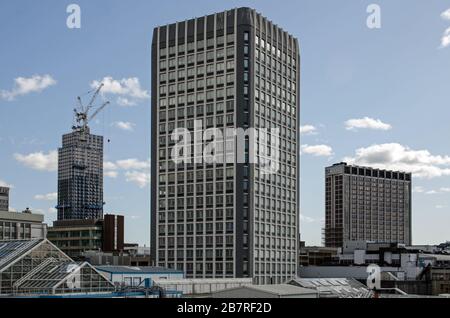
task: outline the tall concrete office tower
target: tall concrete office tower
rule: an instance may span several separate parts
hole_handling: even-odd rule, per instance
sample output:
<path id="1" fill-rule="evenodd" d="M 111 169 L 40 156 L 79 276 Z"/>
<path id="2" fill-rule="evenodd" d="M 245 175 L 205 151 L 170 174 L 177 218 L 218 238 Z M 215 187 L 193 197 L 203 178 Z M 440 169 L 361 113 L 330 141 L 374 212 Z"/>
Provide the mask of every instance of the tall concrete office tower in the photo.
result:
<path id="1" fill-rule="evenodd" d="M 187 277 L 201 278 L 252 277 L 255 283 L 280 283 L 296 275 L 299 202 L 298 190 L 299 166 L 299 79 L 300 63 L 298 40 L 250 8 L 240 8 L 154 28 L 152 48 L 152 206 L 152 252 L 156 265 L 185 270 Z M 260 165 L 247 159 L 253 143 L 245 140 L 245 160 L 228 160 L 229 149 L 239 151 L 238 142 L 224 132 L 224 146 L 227 157 L 226 162 L 200 163 L 175 163 L 171 158 L 174 142 L 172 135 L 173 129 L 184 127 L 191 132 L 198 122 L 205 128 L 279 129 L 279 147 L 270 148 L 276 142 L 274 133 L 269 134 L 270 147 L 263 146 L 259 139 L 255 146 L 258 157 L 265 151 L 279 154 L 279 170 L 264 174 Z M 197 140 L 192 148 L 195 154 L 199 144 Z"/>
<path id="2" fill-rule="evenodd" d="M 411 225 L 411 173 L 382 170 L 366 167 L 353 166 L 345 163 L 338 163 L 325 168 L 325 247 L 342 247 L 346 241 L 363 241 L 394 242 L 410 245 L 412 240 Z"/>
<path id="3" fill-rule="evenodd" d="M 57 220 L 80 219 L 95 219 L 103 217 L 103 137 L 91 134 L 88 127 L 74 127 L 73 132 L 63 135 L 62 140 L 62 147 L 58 149 L 58 193 Z"/>

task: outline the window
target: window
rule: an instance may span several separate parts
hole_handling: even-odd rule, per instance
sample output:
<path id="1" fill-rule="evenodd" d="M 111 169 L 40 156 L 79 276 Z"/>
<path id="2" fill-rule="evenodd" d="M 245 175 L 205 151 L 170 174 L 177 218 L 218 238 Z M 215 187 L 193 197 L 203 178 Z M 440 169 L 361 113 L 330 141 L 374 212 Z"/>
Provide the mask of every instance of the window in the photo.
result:
<path id="1" fill-rule="evenodd" d="M 217 85 L 220 86 L 218 85 L 223 85 L 225 81 L 223 74 L 222 76 L 217 76 Z"/>
<path id="2" fill-rule="evenodd" d="M 247 42 L 249 41 L 249 32 L 244 32 L 244 41 Z"/>
<path id="3" fill-rule="evenodd" d="M 234 41 L 234 34 L 227 34 L 227 44 L 233 43 Z"/>
<path id="4" fill-rule="evenodd" d="M 206 83 L 208 88 L 213 87 L 215 83 L 215 78 L 213 77 L 209 77 L 208 79 L 207 77 Z"/>
<path id="5" fill-rule="evenodd" d="M 197 62 L 198 64 L 202 64 L 204 61 L 204 53 L 198 53 L 197 56 Z"/>
<path id="6" fill-rule="evenodd" d="M 224 49 L 218 49 L 217 52 L 217 56 L 216 54 L 217 59 L 221 59 L 224 58 Z"/>
<path id="7" fill-rule="evenodd" d="M 223 72 L 224 70 L 224 63 L 222 62 L 218 63 L 216 65 L 216 71 L 219 72 Z"/>

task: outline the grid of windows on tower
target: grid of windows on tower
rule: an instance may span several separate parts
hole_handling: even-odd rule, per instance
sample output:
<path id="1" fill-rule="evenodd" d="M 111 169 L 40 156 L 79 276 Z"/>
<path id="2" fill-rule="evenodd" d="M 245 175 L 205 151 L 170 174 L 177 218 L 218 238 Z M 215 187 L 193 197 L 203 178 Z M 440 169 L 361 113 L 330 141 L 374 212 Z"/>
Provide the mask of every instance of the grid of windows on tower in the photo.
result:
<path id="1" fill-rule="evenodd" d="M 346 241 L 366 241 L 393 242 L 411 245 L 411 174 L 400 172 L 380 170 L 364 167 L 353 167 L 342 164 L 326 168 L 325 192 L 326 196 L 325 245 L 331 247 L 342 247 Z"/>
<path id="2" fill-rule="evenodd" d="M 170 26 L 164 31 L 157 27 L 154 52 L 156 59 L 153 77 L 156 81 L 157 125 L 153 137 L 156 142 L 156 164 L 154 168 L 157 176 L 155 241 L 157 265 L 184 270 L 187 276 L 196 278 L 253 277 L 256 283 L 280 283 L 296 275 L 298 222 L 297 215 L 298 143 L 298 49 L 296 40 L 252 10 L 256 23 L 251 27 L 240 27 L 236 15 L 226 21 L 232 21 L 232 27 L 217 28 L 220 14 L 209 16 L 204 20 L 213 19 L 216 29 L 203 32 L 189 39 L 176 36 L 181 27 L 177 25 L 174 32 L 176 41 L 169 41 Z M 201 121 L 204 128 L 249 127 L 279 129 L 279 170 L 270 174 L 263 173 L 258 164 L 230 162 L 206 164 L 185 163 L 177 164 L 170 157 L 174 143 L 170 135 L 175 128 L 184 127 L 190 130 L 194 129 L 194 121 Z M 256 158 L 271 151 L 271 146 L 258 140 L 255 146 Z M 231 136 L 224 136 L 223 151 L 226 157 L 235 146 Z M 248 159 L 248 139 L 244 153 Z M 224 13 L 229 17 L 230 12 L 236 14 L 235 10 Z M 268 138 L 274 138 L 269 131 Z"/>

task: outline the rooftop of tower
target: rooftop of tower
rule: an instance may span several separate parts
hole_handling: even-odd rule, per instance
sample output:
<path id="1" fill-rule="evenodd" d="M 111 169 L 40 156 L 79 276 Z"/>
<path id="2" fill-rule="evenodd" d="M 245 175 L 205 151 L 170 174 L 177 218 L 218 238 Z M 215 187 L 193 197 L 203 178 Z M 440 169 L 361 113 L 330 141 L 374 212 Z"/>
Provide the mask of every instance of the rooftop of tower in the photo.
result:
<path id="1" fill-rule="evenodd" d="M 237 25 L 247 25 L 254 26 L 256 22 L 254 21 L 253 17 L 253 13 L 265 20 L 270 24 L 279 29 L 279 31 L 283 32 L 290 36 L 297 41 L 297 38 L 286 31 L 281 27 L 254 9 L 249 7 L 238 7 L 236 8 L 230 8 L 232 9 L 217 12 L 201 16 L 193 17 L 188 19 L 182 20 L 175 22 L 168 22 L 167 24 L 156 26 L 154 29 L 154 36 L 155 32 L 158 28 L 169 28 L 167 29 L 175 28 L 177 24 L 198 20 L 206 21 L 207 25 L 209 23 L 215 23 L 213 19 L 212 22 L 208 21 L 218 14 L 227 13 L 227 17 L 229 20 L 233 11 L 237 11 Z"/>

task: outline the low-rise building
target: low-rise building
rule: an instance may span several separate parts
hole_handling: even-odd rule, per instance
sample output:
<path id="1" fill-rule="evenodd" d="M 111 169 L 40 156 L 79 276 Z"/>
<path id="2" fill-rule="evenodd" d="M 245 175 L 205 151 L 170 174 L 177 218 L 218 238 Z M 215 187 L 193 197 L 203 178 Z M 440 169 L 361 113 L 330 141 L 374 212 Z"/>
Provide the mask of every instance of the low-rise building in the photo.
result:
<path id="1" fill-rule="evenodd" d="M 98 265 L 96 266 L 104 265 L 127 266 L 152 266 L 150 255 L 150 249 L 146 247 L 141 247 L 137 245 L 130 248 L 130 244 L 124 244 L 124 251 L 107 252 L 96 250 L 91 250 L 85 251 L 81 253 L 81 258 L 87 261 L 93 265 Z"/>
<path id="2" fill-rule="evenodd" d="M 121 286 L 144 287 L 149 287 L 153 286 L 155 280 L 184 279 L 184 274 L 182 271 L 159 267 L 147 266 L 143 267 L 123 266 L 96 266 L 96 269 L 109 280 L 113 282 L 116 285 Z"/>
<path id="3" fill-rule="evenodd" d="M 103 224 L 102 220 L 96 219 L 86 219 L 84 220 L 61 220 L 53 222 L 53 227 L 48 228 L 48 239 L 68 255 L 72 257 L 79 257 L 83 251 L 90 250 L 101 250 L 102 246 L 102 234 Z"/>
<path id="4" fill-rule="evenodd" d="M 314 246 L 301 246 L 299 249 L 299 266 L 322 265 L 330 264 L 337 261 L 339 248 L 328 247 Z"/>
<path id="5" fill-rule="evenodd" d="M 47 233 L 47 226 L 44 222 L 44 215 L 32 213 L 28 208 L 22 212 L 0 211 L 0 241 L 5 240 L 37 239 L 42 239 L 46 237 Z"/>
<path id="6" fill-rule="evenodd" d="M 54 221 L 53 226 L 48 229 L 48 239 L 70 256 L 74 258 L 80 258 L 83 252 L 88 251 L 97 251 L 118 252 L 123 251 L 124 243 L 124 227 L 123 216 L 119 216 L 107 214 L 103 219 L 62 220 Z"/>
<path id="7" fill-rule="evenodd" d="M 299 276 L 303 278 L 354 278 L 365 284 L 369 274 L 368 266 L 374 264 L 379 266 L 381 289 L 400 290 L 408 294 L 431 295 L 445 294 L 450 286 L 450 256 L 442 251 L 431 246 L 405 246 L 404 244 L 375 242 L 352 241 L 344 244 L 342 252 L 338 254 L 337 260 L 329 264 L 315 266 L 299 266 Z M 427 253 L 423 251 L 431 251 L 434 253 Z"/>

